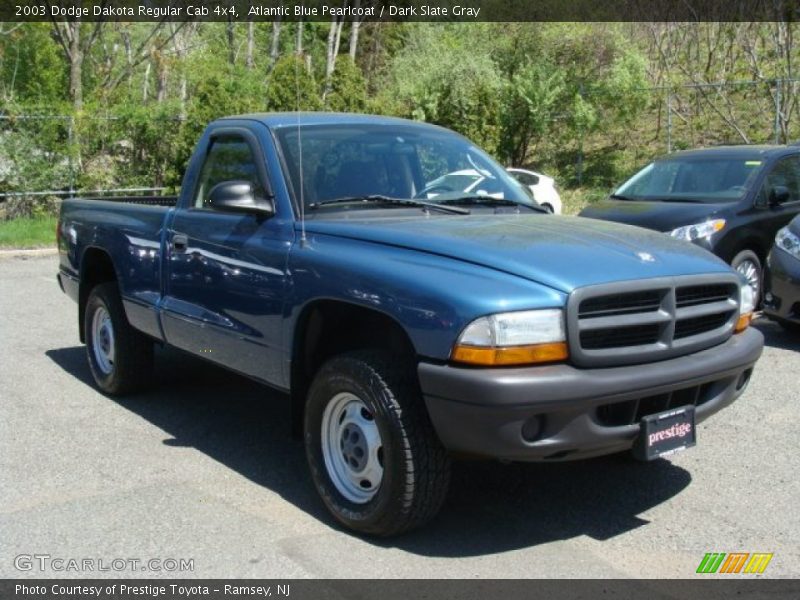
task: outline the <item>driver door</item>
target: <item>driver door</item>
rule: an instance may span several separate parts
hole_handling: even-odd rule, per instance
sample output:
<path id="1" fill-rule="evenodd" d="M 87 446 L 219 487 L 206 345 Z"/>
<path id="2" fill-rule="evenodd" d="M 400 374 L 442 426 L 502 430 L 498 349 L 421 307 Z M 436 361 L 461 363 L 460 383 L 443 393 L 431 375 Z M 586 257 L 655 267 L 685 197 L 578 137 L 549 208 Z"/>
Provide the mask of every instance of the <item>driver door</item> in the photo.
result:
<path id="1" fill-rule="evenodd" d="M 262 147 L 256 136 L 246 128 L 227 127 L 213 131 L 208 139 L 205 157 L 188 204 L 177 210 L 167 237 L 168 254 L 163 319 L 164 332 L 169 343 L 232 369 L 277 385 L 281 384 L 282 351 L 281 326 L 287 256 L 293 236 L 291 222 L 276 214 L 267 219 L 260 215 L 225 212 L 213 208 L 209 202 L 209 193 L 214 186 L 224 181 L 247 180 L 265 195 L 270 188 Z"/>

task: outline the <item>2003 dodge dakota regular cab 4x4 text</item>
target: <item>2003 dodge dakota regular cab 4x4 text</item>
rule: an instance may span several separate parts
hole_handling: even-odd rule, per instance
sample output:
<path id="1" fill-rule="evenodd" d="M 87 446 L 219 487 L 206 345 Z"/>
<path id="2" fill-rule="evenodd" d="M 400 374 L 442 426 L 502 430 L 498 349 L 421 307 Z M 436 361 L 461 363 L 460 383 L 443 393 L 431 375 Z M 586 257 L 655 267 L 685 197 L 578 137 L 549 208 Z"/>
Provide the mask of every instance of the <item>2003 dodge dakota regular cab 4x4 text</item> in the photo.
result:
<path id="1" fill-rule="evenodd" d="M 422 524 L 439 510 L 448 486 L 451 453 L 521 461 L 567 461 L 633 449 L 641 458 L 653 458 L 695 444 L 695 424 L 729 404 L 743 392 L 764 344 L 760 332 L 748 327 L 753 307 L 752 289 L 722 261 L 697 246 L 627 225 L 545 214 L 502 167 L 463 137 L 436 126 L 381 117 L 313 113 L 244 116 L 220 119 L 206 129 L 190 161 L 178 199 L 65 200 L 58 228 L 60 286 L 78 303 L 80 334 L 96 384 L 109 395 L 130 392 L 150 381 L 154 343 L 169 344 L 290 393 L 296 430 L 302 432 L 313 481 L 325 504 L 340 522 L 360 532 L 389 536 Z M 428 183 L 460 169 L 476 169 L 486 180 L 468 194 Z"/>

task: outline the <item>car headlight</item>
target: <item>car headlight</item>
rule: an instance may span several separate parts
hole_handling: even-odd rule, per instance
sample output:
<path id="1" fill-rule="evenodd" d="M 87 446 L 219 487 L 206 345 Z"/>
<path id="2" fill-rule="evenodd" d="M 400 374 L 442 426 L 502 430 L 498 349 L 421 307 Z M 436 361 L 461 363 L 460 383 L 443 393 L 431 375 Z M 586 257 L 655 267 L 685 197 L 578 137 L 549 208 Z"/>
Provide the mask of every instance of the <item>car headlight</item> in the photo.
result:
<path id="1" fill-rule="evenodd" d="M 791 255 L 795 258 L 800 259 L 800 238 L 789 230 L 788 227 L 784 227 L 777 232 L 775 239 L 775 246 Z"/>
<path id="2" fill-rule="evenodd" d="M 739 317 L 735 329 L 736 333 L 743 331 L 750 325 L 755 307 L 755 293 L 752 287 L 746 282 L 740 283 L 739 306 Z"/>
<path id="3" fill-rule="evenodd" d="M 704 222 L 686 226 L 679 227 L 671 231 L 670 235 L 675 238 L 687 241 L 692 241 L 711 237 L 715 233 L 723 229 L 726 223 L 725 219 L 712 219 Z"/>
<path id="4" fill-rule="evenodd" d="M 559 309 L 545 309 L 495 314 L 479 318 L 469 324 L 460 335 L 452 353 L 452 359 L 457 362 L 486 366 L 515 365 L 550 362 L 564 360 L 568 357 L 563 311 Z"/>

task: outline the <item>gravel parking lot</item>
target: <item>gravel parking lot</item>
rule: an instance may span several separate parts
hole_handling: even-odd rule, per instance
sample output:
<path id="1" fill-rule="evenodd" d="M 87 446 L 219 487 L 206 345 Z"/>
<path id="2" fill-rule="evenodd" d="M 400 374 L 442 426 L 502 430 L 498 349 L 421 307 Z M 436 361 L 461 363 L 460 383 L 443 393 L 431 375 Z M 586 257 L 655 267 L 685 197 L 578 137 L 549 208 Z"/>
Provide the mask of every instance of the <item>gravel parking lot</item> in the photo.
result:
<path id="1" fill-rule="evenodd" d="M 800 485 L 797 474 L 800 372 L 800 341 L 766 320 L 756 322 L 768 345 L 743 399 L 699 427 L 698 446 L 671 459 L 644 464 L 616 457 L 566 464 L 501 465 L 493 462 L 457 463 L 450 493 L 441 515 L 425 529 L 388 542 L 363 539 L 342 532 L 327 515 L 310 482 L 301 443 L 289 437 L 289 402 L 268 389 L 173 351 L 161 351 L 152 392 L 123 399 L 107 398 L 95 390 L 77 334 L 76 305 L 60 292 L 55 280 L 56 257 L 0 258 L 0 541 L 1 577 L 114 576 L 425 578 L 434 577 L 692 577 L 705 552 L 774 552 L 764 577 L 790 577 L 800 575 Z M 89 572 L 18 571 L 14 557 L 33 554 L 82 559 L 194 559 L 194 572 L 155 571 Z"/>

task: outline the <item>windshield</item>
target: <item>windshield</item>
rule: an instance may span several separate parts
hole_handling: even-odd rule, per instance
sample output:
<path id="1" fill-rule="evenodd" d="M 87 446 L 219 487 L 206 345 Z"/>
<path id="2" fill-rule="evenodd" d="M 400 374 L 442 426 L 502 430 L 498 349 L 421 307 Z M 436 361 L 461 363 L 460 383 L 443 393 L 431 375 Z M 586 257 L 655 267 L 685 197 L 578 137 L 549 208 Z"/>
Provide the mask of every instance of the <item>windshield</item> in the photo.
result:
<path id="1" fill-rule="evenodd" d="M 688 200 L 704 202 L 721 202 L 737 200 L 743 196 L 761 168 L 762 161 L 758 159 L 730 158 L 698 159 L 697 157 L 683 158 L 658 160 L 646 166 L 617 189 L 614 195 L 623 199 L 648 200 Z"/>
<path id="2" fill-rule="evenodd" d="M 436 203 L 448 203 L 463 198 L 485 198 L 488 203 L 505 200 L 529 206 L 537 206 L 520 184 L 484 152 L 460 136 L 446 131 L 411 125 L 342 124 L 338 125 L 301 125 L 299 137 L 302 141 L 302 171 L 299 148 L 297 127 L 289 126 L 277 129 L 276 136 L 284 157 L 295 199 L 299 202 L 301 178 L 305 207 L 325 205 L 326 201 L 371 196 L 382 196 L 401 199 L 415 199 Z M 384 207 L 377 204 L 334 205 L 348 210 Z"/>

